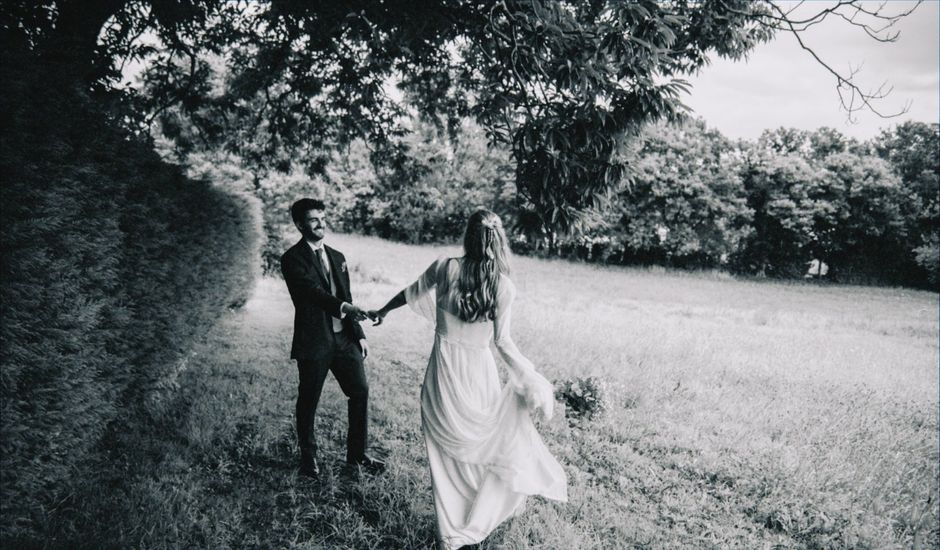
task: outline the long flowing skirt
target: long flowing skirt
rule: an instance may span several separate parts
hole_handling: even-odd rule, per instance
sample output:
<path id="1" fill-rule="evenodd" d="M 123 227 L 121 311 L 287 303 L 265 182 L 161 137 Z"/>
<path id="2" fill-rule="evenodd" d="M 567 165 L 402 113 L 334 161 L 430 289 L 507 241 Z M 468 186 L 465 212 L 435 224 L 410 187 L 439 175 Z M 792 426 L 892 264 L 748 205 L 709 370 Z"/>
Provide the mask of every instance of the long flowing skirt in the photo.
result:
<path id="1" fill-rule="evenodd" d="M 554 500 L 567 501 L 566 477 L 560 465 L 549 452 L 535 428 L 524 399 L 508 386 L 502 388 L 493 356 L 488 348 L 451 341 L 438 333 L 429 361 L 421 394 L 422 426 L 427 448 L 440 539 L 446 549 L 480 542 L 502 522 L 525 509 L 526 495 L 538 495 Z"/>

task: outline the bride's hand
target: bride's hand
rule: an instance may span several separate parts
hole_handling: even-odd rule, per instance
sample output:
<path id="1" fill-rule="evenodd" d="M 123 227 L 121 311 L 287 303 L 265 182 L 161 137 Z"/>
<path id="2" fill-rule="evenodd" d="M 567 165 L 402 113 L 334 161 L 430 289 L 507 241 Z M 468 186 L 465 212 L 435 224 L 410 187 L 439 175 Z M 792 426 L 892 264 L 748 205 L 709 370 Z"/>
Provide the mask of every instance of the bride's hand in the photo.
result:
<path id="1" fill-rule="evenodd" d="M 386 313 L 380 310 L 369 310 L 366 314 L 373 322 L 373 326 L 377 326 L 382 324 L 384 317 Z"/>

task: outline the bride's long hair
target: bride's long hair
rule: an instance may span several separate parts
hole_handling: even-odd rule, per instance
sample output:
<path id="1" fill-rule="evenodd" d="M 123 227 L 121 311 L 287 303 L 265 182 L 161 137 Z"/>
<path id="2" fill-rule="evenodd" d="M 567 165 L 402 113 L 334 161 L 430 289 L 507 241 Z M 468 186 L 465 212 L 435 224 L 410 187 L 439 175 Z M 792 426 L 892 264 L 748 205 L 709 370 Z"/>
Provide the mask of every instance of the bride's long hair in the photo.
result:
<path id="1" fill-rule="evenodd" d="M 496 300 L 500 275 L 509 272 L 509 250 L 507 238 L 501 221 L 498 215 L 486 209 L 480 209 L 473 213 L 468 220 L 464 238 L 464 255 L 457 287 L 458 317 L 468 323 L 486 319 L 494 320 L 496 316 Z"/>

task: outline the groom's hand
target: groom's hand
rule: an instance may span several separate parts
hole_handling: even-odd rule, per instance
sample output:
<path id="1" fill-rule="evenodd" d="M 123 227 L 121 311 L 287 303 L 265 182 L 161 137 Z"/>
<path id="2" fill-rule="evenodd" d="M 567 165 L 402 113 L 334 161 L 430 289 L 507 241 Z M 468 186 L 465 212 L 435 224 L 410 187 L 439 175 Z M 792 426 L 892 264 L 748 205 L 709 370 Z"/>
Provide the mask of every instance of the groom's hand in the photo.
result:
<path id="1" fill-rule="evenodd" d="M 366 339 L 360 339 L 359 342 L 363 358 L 364 359 L 368 356 L 369 350 L 369 348 Z"/>
<path id="2" fill-rule="evenodd" d="M 357 322 L 360 322 L 364 320 L 368 317 L 367 313 L 359 307 L 349 303 L 344 303 L 342 307 L 344 314 L 351 316 L 351 319 Z"/>

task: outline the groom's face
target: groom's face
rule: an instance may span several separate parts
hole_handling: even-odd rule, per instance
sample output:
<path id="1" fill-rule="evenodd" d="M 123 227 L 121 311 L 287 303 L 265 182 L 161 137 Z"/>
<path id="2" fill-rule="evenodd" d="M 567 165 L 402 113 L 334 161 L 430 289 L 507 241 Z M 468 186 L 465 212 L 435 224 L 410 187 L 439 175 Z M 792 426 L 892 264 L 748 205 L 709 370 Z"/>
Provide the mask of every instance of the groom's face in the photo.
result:
<path id="1" fill-rule="evenodd" d="M 298 228 L 304 237 L 309 240 L 318 241 L 324 239 L 326 225 L 325 222 L 325 212 L 322 210 L 308 210 L 301 221 L 296 224 Z"/>

